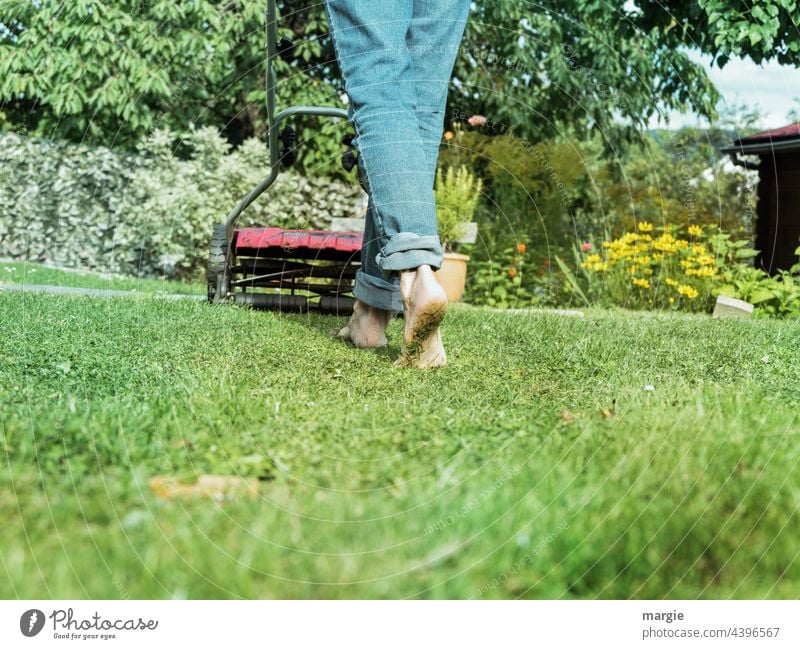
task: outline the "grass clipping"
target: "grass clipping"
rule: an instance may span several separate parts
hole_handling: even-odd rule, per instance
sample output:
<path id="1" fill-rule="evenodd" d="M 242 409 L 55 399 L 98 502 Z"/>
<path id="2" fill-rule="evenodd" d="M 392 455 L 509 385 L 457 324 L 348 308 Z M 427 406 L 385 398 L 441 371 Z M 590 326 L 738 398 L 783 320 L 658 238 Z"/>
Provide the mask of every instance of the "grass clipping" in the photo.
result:
<path id="1" fill-rule="evenodd" d="M 181 498 L 210 498 L 217 501 L 228 500 L 240 497 L 255 498 L 258 494 L 259 481 L 255 479 L 249 479 L 236 476 L 214 475 L 200 475 L 196 482 L 188 484 L 181 483 L 174 477 L 155 476 L 149 482 L 150 489 L 158 497 L 169 500 Z"/>

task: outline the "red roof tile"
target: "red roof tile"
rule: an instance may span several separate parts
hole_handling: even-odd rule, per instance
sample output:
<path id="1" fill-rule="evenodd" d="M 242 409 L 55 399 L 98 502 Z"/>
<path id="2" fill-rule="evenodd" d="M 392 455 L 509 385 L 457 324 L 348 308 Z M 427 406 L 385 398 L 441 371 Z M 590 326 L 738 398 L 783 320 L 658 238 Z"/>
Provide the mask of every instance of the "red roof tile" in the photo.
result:
<path id="1" fill-rule="evenodd" d="M 742 143 L 756 142 L 766 140 L 779 140 L 787 138 L 800 137 L 800 123 L 795 123 L 782 127 L 765 131 L 749 136 L 741 138 L 738 141 Z"/>

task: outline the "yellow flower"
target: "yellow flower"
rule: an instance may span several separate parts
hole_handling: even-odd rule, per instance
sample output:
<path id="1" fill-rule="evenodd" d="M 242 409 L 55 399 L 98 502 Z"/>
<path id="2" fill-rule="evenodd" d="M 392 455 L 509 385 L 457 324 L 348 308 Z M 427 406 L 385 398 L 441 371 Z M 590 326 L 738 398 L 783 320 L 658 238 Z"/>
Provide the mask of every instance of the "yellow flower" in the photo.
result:
<path id="1" fill-rule="evenodd" d="M 581 264 L 581 267 L 590 270 L 600 272 L 607 270 L 609 263 L 603 261 L 600 255 L 596 253 L 587 256 Z"/>
<path id="2" fill-rule="evenodd" d="M 712 277 L 716 275 L 719 270 L 715 267 L 710 266 L 706 266 L 695 270 L 693 274 L 699 277 Z"/>
<path id="3" fill-rule="evenodd" d="M 699 294 L 697 290 L 693 287 L 688 285 L 680 285 L 677 290 L 678 293 L 685 296 L 689 299 L 695 299 Z"/>
<path id="4" fill-rule="evenodd" d="M 711 266 L 715 264 L 715 260 L 712 256 L 708 255 L 702 255 L 697 258 L 697 264 L 708 266 Z"/>
<path id="5" fill-rule="evenodd" d="M 702 236 L 703 232 L 702 228 L 696 225 L 692 225 L 688 227 L 687 231 L 689 235 L 696 237 Z"/>
<path id="6" fill-rule="evenodd" d="M 674 297 L 670 297 L 669 299 L 669 303 L 672 304 L 674 303 Z"/>
<path id="7" fill-rule="evenodd" d="M 706 250 L 705 246 L 701 244 L 697 244 L 692 246 L 692 252 L 696 255 L 701 255 L 705 254 Z"/>
<path id="8" fill-rule="evenodd" d="M 651 232 L 653 229 L 653 224 L 649 222 L 644 222 L 644 221 L 639 223 L 637 227 L 640 232 Z"/>
<path id="9" fill-rule="evenodd" d="M 678 283 L 677 281 L 670 278 L 666 278 L 665 281 L 666 285 L 671 286 L 673 287 L 678 285 Z"/>
<path id="10" fill-rule="evenodd" d="M 637 286 L 647 289 L 651 287 L 649 280 L 642 278 L 633 278 L 632 283 Z"/>
<path id="11" fill-rule="evenodd" d="M 672 235 L 668 233 L 664 233 L 653 242 L 653 247 L 660 252 L 672 253 L 677 251 L 676 241 Z"/>

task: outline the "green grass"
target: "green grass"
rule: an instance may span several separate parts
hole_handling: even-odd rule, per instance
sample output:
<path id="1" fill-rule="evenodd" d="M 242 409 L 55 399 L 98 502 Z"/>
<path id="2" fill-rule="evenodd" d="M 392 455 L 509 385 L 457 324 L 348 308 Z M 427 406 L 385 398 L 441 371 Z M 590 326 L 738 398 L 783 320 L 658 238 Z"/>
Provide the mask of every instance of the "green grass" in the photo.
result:
<path id="1" fill-rule="evenodd" d="M 205 294 L 206 288 L 204 284 L 161 279 L 144 279 L 119 275 L 108 275 L 86 270 L 64 269 L 31 262 L 18 262 L 0 261 L 0 291 L 3 284 L 36 284 L 97 289 L 122 290 L 150 293 Z"/>
<path id="2" fill-rule="evenodd" d="M 800 593 L 800 450 L 799 419 L 800 322 L 716 321 L 705 318 L 588 311 L 585 318 L 512 314 L 454 307 L 443 330 L 452 365 L 440 371 L 418 372 L 393 368 L 401 322 L 392 322 L 388 351 L 355 351 L 330 337 L 342 319 L 257 312 L 190 301 L 8 294 L 0 295 L 0 443 L 6 465 L 0 472 L 0 597 L 41 598 L 297 597 L 614 598 L 797 597 Z M 147 488 L 150 476 L 174 475 L 186 480 L 205 472 L 262 477 L 258 500 L 159 501 Z"/>

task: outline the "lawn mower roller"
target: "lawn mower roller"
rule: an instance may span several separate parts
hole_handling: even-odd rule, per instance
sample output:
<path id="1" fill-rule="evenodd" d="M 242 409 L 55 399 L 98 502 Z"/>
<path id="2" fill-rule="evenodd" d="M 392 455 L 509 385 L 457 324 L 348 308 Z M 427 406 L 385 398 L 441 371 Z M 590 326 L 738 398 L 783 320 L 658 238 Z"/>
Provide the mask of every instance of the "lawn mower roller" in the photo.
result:
<path id="1" fill-rule="evenodd" d="M 224 222 L 213 226 L 207 271 L 208 299 L 213 304 L 235 303 L 261 309 L 300 312 L 315 310 L 324 313 L 350 314 L 355 300 L 351 295 L 355 273 L 359 265 L 362 234 L 355 232 L 339 232 L 316 230 L 288 230 L 275 227 L 236 227 L 237 221 L 245 209 L 250 205 L 274 183 L 282 169 L 290 167 L 296 159 L 296 133 L 288 123 L 279 131 L 282 124 L 294 115 L 303 115 L 347 119 L 347 110 L 338 107 L 292 106 L 275 113 L 276 83 L 273 62 L 276 55 L 290 62 L 293 56 L 293 42 L 287 38 L 277 39 L 277 16 L 275 0 L 267 0 L 266 19 L 266 93 L 270 174 L 236 205 Z M 358 165 L 351 134 L 341 140 L 346 149 L 342 157 L 342 166 L 350 172 Z"/>

